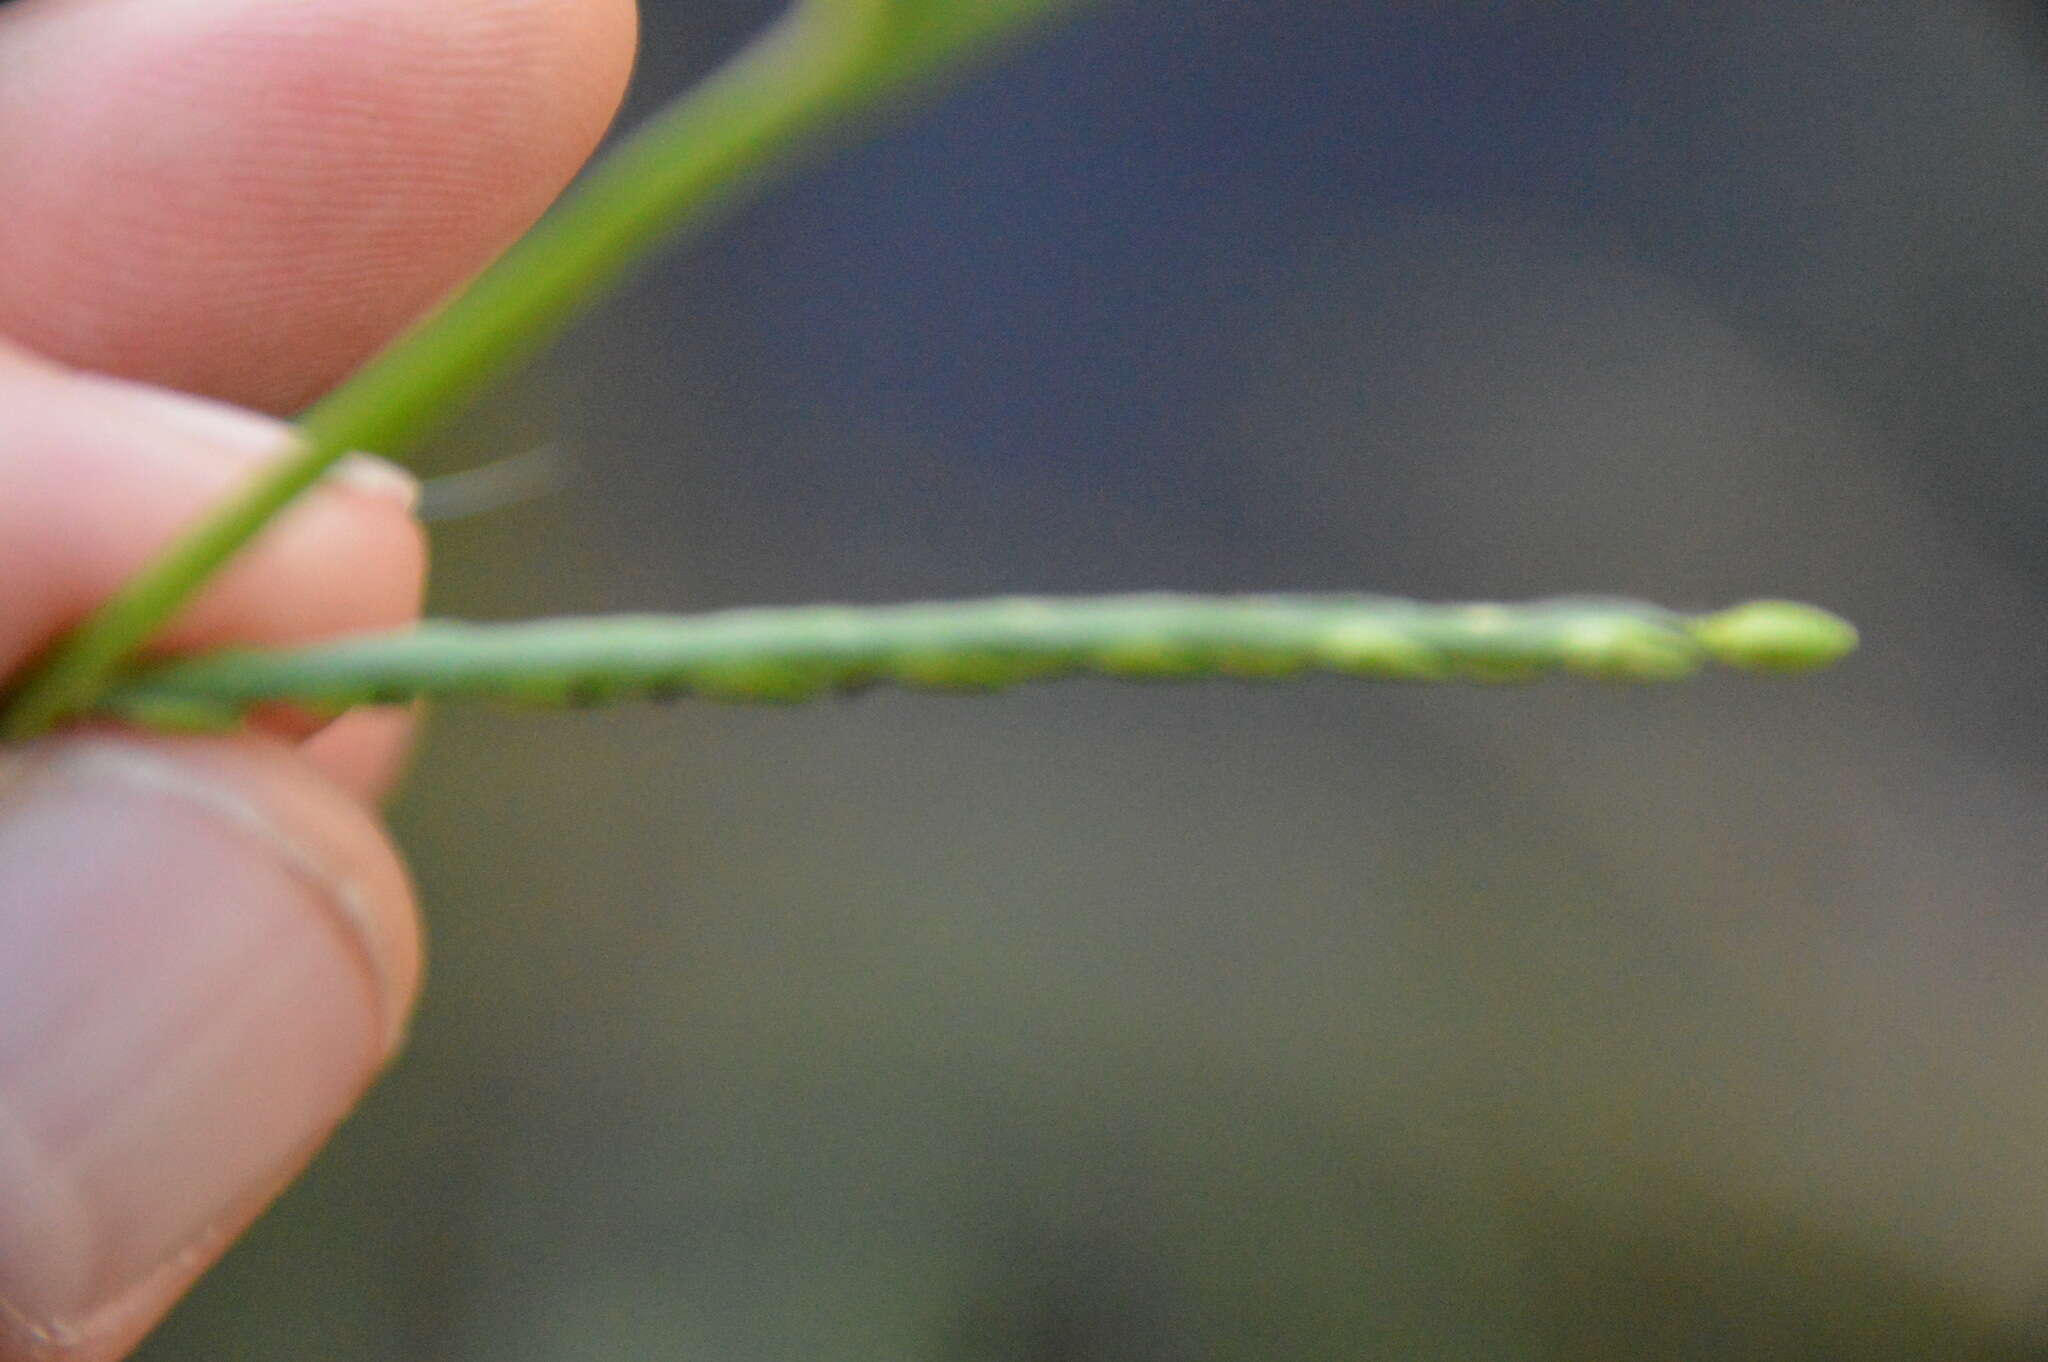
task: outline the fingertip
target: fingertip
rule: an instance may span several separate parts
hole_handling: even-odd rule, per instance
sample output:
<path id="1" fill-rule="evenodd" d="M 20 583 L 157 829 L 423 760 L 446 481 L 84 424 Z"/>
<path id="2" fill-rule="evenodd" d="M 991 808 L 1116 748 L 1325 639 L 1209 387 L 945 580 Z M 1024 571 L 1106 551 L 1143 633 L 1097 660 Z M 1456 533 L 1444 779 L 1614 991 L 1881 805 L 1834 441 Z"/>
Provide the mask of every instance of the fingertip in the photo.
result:
<path id="1" fill-rule="evenodd" d="M 570 179 L 614 117 L 632 65 L 636 18 L 628 0 L 187 0 L 44 0 L 0 9 L 0 239 L 0 328 L 64 361 L 279 412 L 301 407 L 510 243 Z"/>
<path id="2" fill-rule="evenodd" d="M 376 804 L 388 798 L 402 778 L 422 711 L 416 706 L 384 706 L 353 710 L 308 736 L 299 745 L 299 753 L 332 782 L 366 804 Z"/>
<path id="3" fill-rule="evenodd" d="M 0 580 L 9 583 L 8 607 L 0 613 L 0 676 L 15 670 L 132 578 L 158 551 L 292 448 L 292 429 L 270 418 L 0 352 L 0 558 Z M 189 648 L 233 642 L 283 644 L 339 633 L 398 626 L 416 615 L 424 586 L 426 548 L 423 530 L 410 511 L 408 487 L 390 471 L 331 480 L 285 513 L 164 631 L 162 647 Z"/>

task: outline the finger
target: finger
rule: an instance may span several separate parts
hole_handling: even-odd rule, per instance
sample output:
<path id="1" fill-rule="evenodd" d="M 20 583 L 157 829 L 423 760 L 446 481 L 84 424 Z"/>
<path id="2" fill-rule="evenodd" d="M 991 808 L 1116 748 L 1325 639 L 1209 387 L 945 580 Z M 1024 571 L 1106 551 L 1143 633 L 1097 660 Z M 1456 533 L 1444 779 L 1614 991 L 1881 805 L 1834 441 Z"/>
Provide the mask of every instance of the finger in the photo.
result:
<path id="1" fill-rule="evenodd" d="M 0 349 L 0 650 L 0 677 L 8 676 L 85 616 L 184 528 L 289 446 L 289 430 L 269 418 L 132 384 L 73 373 Z M 397 470 L 373 463 L 320 487 L 275 523 L 175 621 L 161 645 L 179 649 L 224 642 L 283 643 L 401 624 L 416 616 L 424 577 L 424 540 L 408 509 L 409 483 Z"/>
<path id="2" fill-rule="evenodd" d="M 349 712 L 299 744 L 299 753 L 335 784 L 368 804 L 385 800 L 398 783 L 417 727 L 418 708 L 410 707 L 369 707 Z"/>
<path id="3" fill-rule="evenodd" d="M 0 1360 L 91 1362 L 123 1355 L 307 1159 L 393 1051 L 417 986 L 420 950 L 410 891 L 396 858 L 354 798 L 327 785 L 286 750 L 264 743 L 100 737 L 52 739 L 0 755 Z"/>
<path id="4" fill-rule="evenodd" d="M 0 329 L 50 357 L 277 412 L 299 407 L 494 255 L 531 222 L 587 156 L 615 109 L 632 62 L 632 0 L 21 0 L 0 10 L 0 287 Z"/>

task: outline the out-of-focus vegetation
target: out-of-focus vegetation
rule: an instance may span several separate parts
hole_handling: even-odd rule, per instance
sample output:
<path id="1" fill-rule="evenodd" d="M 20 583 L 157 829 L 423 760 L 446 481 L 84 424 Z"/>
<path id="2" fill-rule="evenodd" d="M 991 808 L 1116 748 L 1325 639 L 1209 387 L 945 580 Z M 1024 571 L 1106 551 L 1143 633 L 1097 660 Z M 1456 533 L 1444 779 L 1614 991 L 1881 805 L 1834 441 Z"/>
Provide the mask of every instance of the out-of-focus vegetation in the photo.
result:
<path id="1" fill-rule="evenodd" d="M 436 956 L 411 1050 L 326 1156 L 150 1347 L 147 1357 L 1269 1362 L 1273 1359 L 2023 1359 L 2048 1354 L 2048 935 L 2041 881 L 2048 408 L 2048 28 L 2024 5 L 1410 7 L 1191 2 L 1103 8 L 874 145 L 809 174 L 615 306 L 549 369 L 447 442 L 447 467 L 553 439 L 575 462 L 560 495 L 441 529 L 437 609 L 476 616 L 1045 590 L 1365 587 L 1444 597 L 1624 589 L 1684 606 L 1782 592 L 1834 605 L 1866 627 L 1866 654 L 1822 680 L 1649 691 L 1067 690 L 968 703 L 889 696 L 781 715 L 697 708 L 576 718 L 443 715 L 394 816 L 418 868 Z M 770 13 L 767 4 L 653 8 L 642 87 L 651 103 Z"/>

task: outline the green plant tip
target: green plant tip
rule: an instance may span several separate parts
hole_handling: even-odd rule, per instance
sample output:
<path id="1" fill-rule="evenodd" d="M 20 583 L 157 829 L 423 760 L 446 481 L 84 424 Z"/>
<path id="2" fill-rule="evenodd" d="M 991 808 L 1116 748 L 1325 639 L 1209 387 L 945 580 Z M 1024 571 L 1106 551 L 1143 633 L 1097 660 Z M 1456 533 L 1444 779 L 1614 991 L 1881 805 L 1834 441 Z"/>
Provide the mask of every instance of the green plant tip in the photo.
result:
<path id="1" fill-rule="evenodd" d="M 1859 632 L 1846 619 L 1806 603 L 1762 599 L 1698 618 L 1690 623 L 1693 633 L 1708 654 L 1725 665 L 1756 671 L 1797 673 L 1828 667 L 1856 650 Z"/>

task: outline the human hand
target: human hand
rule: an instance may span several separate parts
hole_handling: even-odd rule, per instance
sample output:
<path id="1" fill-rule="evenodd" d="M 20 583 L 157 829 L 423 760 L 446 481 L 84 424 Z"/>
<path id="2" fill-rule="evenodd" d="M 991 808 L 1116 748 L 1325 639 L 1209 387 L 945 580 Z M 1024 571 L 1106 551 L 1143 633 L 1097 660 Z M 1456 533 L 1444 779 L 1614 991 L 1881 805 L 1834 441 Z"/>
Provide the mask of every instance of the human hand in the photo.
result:
<path id="1" fill-rule="evenodd" d="M 588 153 L 615 108 L 631 58 L 632 0 L 17 0 L 0 8 L 0 676 L 13 674 L 290 439 L 272 418 L 323 389 L 523 230 Z M 309 738 L 172 739 L 96 730 L 0 751 L 0 1360 L 123 1356 L 300 1167 L 392 1051 L 418 981 L 418 939 L 408 883 L 370 808 L 395 771 L 405 740 L 404 717 L 363 711 Z M 361 462 L 292 511 L 179 618 L 166 643 L 279 642 L 400 623 L 417 612 L 424 558 L 402 474 Z"/>

